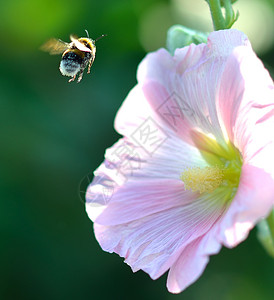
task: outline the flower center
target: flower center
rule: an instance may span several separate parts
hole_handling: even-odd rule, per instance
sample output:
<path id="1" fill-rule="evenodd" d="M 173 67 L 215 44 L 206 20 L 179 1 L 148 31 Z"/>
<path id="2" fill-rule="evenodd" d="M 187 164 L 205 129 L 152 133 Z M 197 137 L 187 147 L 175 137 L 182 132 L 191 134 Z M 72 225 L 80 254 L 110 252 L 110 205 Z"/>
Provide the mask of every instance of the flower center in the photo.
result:
<path id="1" fill-rule="evenodd" d="M 201 193 L 214 191 L 217 187 L 219 187 L 223 180 L 224 175 L 222 170 L 217 166 L 213 166 L 215 167 L 211 167 L 199 168 L 200 167 L 189 168 L 184 171 L 181 176 L 181 180 L 184 182 L 185 188 L 186 189 L 190 189 L 193 191 L 197 191 Z"/>
<path id="2" fill-rule="evenodd" d="M 182 173 L 180 178 L 184 183 L 185 189 L 189 189 L 194 192 L 205 193 L 211 193 L 218 189 L 222 189 L 226 195 L 226 199 L 232 199 L 236 193 L 239 184 L 242 164 L 242 160 L 240 152 L 238 151 L 230 141 L 222 145 L 212 138 L 196 131 L 192 131 L 192 138 L 195 144 L 208 165 L 204 167 L 198 167 L 186 168 Z"/>

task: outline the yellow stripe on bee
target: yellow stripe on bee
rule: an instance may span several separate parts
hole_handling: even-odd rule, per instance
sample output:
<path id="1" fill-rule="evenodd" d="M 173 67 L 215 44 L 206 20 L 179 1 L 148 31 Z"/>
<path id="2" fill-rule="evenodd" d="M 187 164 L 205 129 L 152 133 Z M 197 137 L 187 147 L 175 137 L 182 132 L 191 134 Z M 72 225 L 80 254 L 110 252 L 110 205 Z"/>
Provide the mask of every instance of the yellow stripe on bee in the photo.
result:
<path id="1" fill-rule="evenodd" d="M 87 38 L 79 38 L 78 41 L 82 43 L 86 46 L 87 43 L 89 47 L 92 51 L 93 51 L 95 47 L 94 43 L 91 39 Z"/>
<path id="2" fill-rule="evenodd" d="M 62 57 L 65 57 L 63 56 L 69 52 L 73 52 L 78 55 L 82 58 L 86 57 L 85 56 L 85 52 L 81 51 L 77 49 L 68 49 L 63 53 Z"/>

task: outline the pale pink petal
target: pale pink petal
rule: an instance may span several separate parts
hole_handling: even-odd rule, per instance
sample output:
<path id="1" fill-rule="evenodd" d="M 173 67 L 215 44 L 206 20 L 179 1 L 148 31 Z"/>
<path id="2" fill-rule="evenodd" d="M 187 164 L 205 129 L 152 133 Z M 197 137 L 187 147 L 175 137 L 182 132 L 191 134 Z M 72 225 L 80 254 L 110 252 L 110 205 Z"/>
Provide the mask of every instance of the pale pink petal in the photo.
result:
<path id="1" fill-rule="evenodd" d="M 274 90 L 273 83 L 268 72 L 264 67 L 261 62 L 256 56 L 251 47 L 237 47 L 228 59 L 224 72 L 221 79 L 220 87 L 217 99 L 217 104 L 219 113 L 219 117 L 223 124 L 224 129 L 227 133 L 228 137 L 241 152 L 245 162 L 251 159 L 254 154 L 261 148 L 265 146 L 273 139 L 271 132 L 273 130 L 274 122 L 270 123 L 264 124 L 268 119 L 273 118 L 274 102 Z"/>
<path id="2" fill-rule="evenodd" d="M 121 187 L 113 196 L 107 207 L 100 216 L 96 219 L 96 223 L 108 226 L 113 225 L 117 225 L 137 220 L 150 215 L 156 213 L 172 208 L 188 204 L 192 202 L 197 198 L 196 194 L 190 191 L 185 191 L 183 183 L 181 180 L 167 179 L 157 179 L 153 180 L 149 180 L 137 182 L 130 182 Z M 172 196 L 169 191 L 172 190 Z"/>
<path id="3" fill-rule="evenodd" d="M 121 256 L 126 258 L 125 262 L 129 264 L 134 271 L 141 269 L 147 272 L 154 279 L 162 275 L 175 261 L 185 247 L 193 241 L 207 233 L 210 229 L 220 217 L 225 209 L 225 204 L 220 201 L 220 193 L 213 196 L 204 196 L 197 199 L 191 203 L 168 209 L 125 224 L 111 226 L 99 225 L 96 221 L 95 226 L 95 232 L 97 240 L 105 251 L 118 253 Z M 171 194 L 168 200 L 173 201 Z"/>
<path id="4" fill-rule="evenodd" d="M 163 190 L 165 187 L 168 194 L 170 182 L 182 192 L 183 188 L 180 176 L 183 169 L 192 166 L 207 166 L 198 149 L 189 145 L 175 137 L 169 138 L 157 148 L 152 156 L 141 147 L 130 142 L 125 138 L 120 140 L 112 147 L 106 150 L 104 163 L 94 172 L 95 176 L 93 181 L 89 186 L 86 195 L 86 207 L 89 217 L 94 221 L 111 203 L 125 201 L 129 206 L 137 203 L 141 199 L 137 194 L 141 192 L 136 190 L 136 199 L 134 192 L 132 195 L 132 189 L 141 189 L 146 192 L 142 185 L 147 187 L 147 195 L 151 194 L 152 188 L 158 186 L 161 181 Z M 178 204 L 167 201 L 166 205 L 169 207 Z M 158 201 L 155 195 L 159 195 L 156 190 L 153 200 Z M 151 203 L 151 207 L 156 207 L 155 203 Z M 179 146 L 180 151 L 173 151 Z M 151 183 L 151 189 L 148 189 Z M 109 207 L 108 211 L 112 210 Z"/>
<path id="5" fill-rule="evenodd" d="M 115 121 L 115 129 L 121 134 L 128 138 L 131 142 L 135 143 L 132 139 L 133 134 L 148 120 L 152 120 L 165 135 L 171 138 L 175 137 L 175 138 L 179 139 L 176 136 L 177 128 L 174 132 L 174 126 L 170 126 L 170 123 L 166 123 L 163 119 L 163 115 L 165 114 L 165 102 L 169 106 L 173 104 L 175 100 L 175 106 L 177 103 L 177 97 L 173 98 L 173 94 L 171 94 L 166 91 L 164 86 L 158 84 L 158 82 L 155 82 L 156 86 L 155 88 L 156 94 L 152 94 L 150 99 L 148 100 L 146 95 L 144 95 L 144 89 L 139 85 L 135 86 L 130 92 L 127 97 L 127 101 L 124 101 L 117 114 Z M 185 120 L 182 125 L 180 121 L 178 126 L 183 126 L 184 130 L 186 131 L 184 135 L 184 140 L 188 142 L 188 143 L 192 143 L 192 141 L 188 139 L 187 132 L 191 129 L 187 121 Z M 154 110 L 150 103 L 154 101 L 154 98 L 160 111 L 154 111 Z M 160 107 L 162 103 L 164 106 Z"/>
<path id="6" fill-rule="evenodd" d="M 176 262 L 172 265 L 168 274 L 167 285 L 168 290 L 173 293 L 179 293 L 185 289 L 199 278 L 203 272 L 206 266 L 209 261 L 209 256 L 216 254 L 220 251 L 221 247 L 221 243 L 217 239 L 218 234 L 217 233 L 222 216 L 208 232 L 204 235 L 198 238 L 188 245 L 181 253 Z"/>
<path id="7" fill-rule="evenodd" d="M 272 81 L 267 71 L 263 66 L 250 47 L 237 47 L 228 60 L 221 82 L 218 102 L 220 117 L 223 121 L 224 128 L 227 132 L 229 138 L 241 152 L 243 159 L 243 164 L 239 187 L 237 192 L 219 230 L 221 236 L 220 239 L 226 246 L 231 247 L 235 246 L 247 237 L 249 232 L 259 220 L 267 216 L 274 204 L 273 191 L 274 193 L 274 163 L 273 156 L 274 150 L 273 139 L 274 117 L 273 119 L 274 97 L 274 91 Z"/>
<path id="8" fill-rule="evenodd" d="M 154 80 L 149 80 L 143 84 L 143 91 L 145 96 L 148 100 L 151 106 L 158 114 L 158 122 L 173 131 L 177 134 L 179 138 L 190 144 L 192 143 L 190 135 L 190 132 L 192 128 L 189 118 L 195 118 L 195 113 L 191 107 L 188 103 L 188 99 L 183 99 L 179 93 L 178 88 L 171 90 L 167 90 L 167 88 L 158 82 Z"/>
<path id="9" fill-rule="evenodd" d="M 203 272 L 206 266 L 209 261 L 209 256 L 218 253 L 221 248 L 221 244 L 215 240 L 205 243 L 205 239 L 207 241 L 208 237 L 206 236 L 197 239 L 188 245 L 181 253 L 176 262 L 172 265 L 168 274 L 167 285 L 168 290 L 173 293 L 179 293 L 185 289 L 199 278 Z"/>
<path id="10" fill-rule="evenodd" d="M 119 110 L 115 119 L 115 128 L 120 134 L 128 137 L 146 120 L 150 117 L 154 118 L 155 113 L 154 113 L 144 95 L 141 87 L 137 85 L 130 91 L 127 97 L 127 101 L 124 101 Z"/>
<path id="11" fill-rule="evenodd" d="M 176 66 L 176 62 L 174 58 L 167 50 L 162 48 L 155 52 L 147 54 L 140 64 L 137 71 L 137 79 L 140 84 L 142 84 L 148 79 L 155 80 L 159 82 L 163 86 L 167 86 L 172 85 L 172 80 L 174 77 L 174 67 Z"/>
<path id="12" fill-rule="evenodd" d="M 183 139 L 187 142 L 191 142 L 189 136 L 189 130 L 196 126 L 206 133 L 211 133 L 219 140 L 223 139 L 222 131 L 220 127 L 215 103 L 216 99 L 216 93 L 219 86 L 221 76 L 227 59 L 235 46 L 249 45 L 247 38 L 244 34 L 236 30 L 229 30 L 210 34 L 208 44 L 191 45 L 182 49 L 177 49 L 173 58 L 164 48 L 158 51 L 147 55 L 138 68 L 138 92 L 134 91 L 134 98 L 131 93 L 129 97 L 120 110 L 117 116 L 115 125 L 119 132 L 128 136 L 128 131 L 140 116 L 143 116 L 143 120 L 150 115 L 162 125 L 160 126 L 166 126 L 174 131 Z M 153 109 L 148 109 L 146 102 L 150 104 Z M 224 42 L 230 46 L 223 47 Z M 143 93 L 139 90 L 142 89 Z"/>
<path id="13" fill-rule="evenodd" d="M 247 162 L 248 164 L 258 168 L 264 171 L 268 174 L 274 179 L 274 161 L 273 157 L 274 149 L 273 133 L 274 123 L 274 117 L 272 117 L 271 120 L 266 121 L 261 124 L 257 124 L 256 131 L 253 135 L 253 139 L 249 143 L 248 149 L 251 148 L 250 152 L 252 154 Z M 260 146 L 257 145 L 260 144 Z"/>
<path id="14" fill-rule="evenodd" d="M 274 205 L 274 179 L 262 169 L 249 165 L 243 165 L 242 170 L 239 187 L 235 196 L 225 215 L 222 220 L 218 230 L 218 238 L 226 247 L 234 247 L 246 238 L 249 232 L 257 222 L 268 215 Z"/>
<path id="15" fill-rule="evenodd" d="M 242 32 L 236 29 L 232 29 L 228 30 L 225 30 L 215 31 L 211 33 L 210 34 L 208 38 L 208 43 L 211 55 L 214 59 L 219 59 L 223 57 L 227 57 L 233 52 L 236 47 L 241 46 L 251 47 L 248 39 L 246 35 Z"/>
<path id="16" fill-rule="evenodd" d="M 205 268 L 209 260 L 208 256 L 201 256 L 197 255 L 200 242 L 202 237 L 197 239 L 188 245 L 181 253 L 181 254 L 175 263 L 172 265 L 168 274 L 167 285 L 168 290 L 172 293 L 179 293 L 186 288 L 196 280 L 201 275 Z"/>

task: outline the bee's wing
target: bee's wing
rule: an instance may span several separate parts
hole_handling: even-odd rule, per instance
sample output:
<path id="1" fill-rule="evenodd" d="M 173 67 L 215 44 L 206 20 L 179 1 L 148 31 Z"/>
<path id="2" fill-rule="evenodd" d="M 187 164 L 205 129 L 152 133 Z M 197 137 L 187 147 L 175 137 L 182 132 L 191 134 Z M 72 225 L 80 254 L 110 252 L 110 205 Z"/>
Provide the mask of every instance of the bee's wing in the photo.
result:
<path id="1" fill-rule="evenodd" d="M 63 42 L 62 40 L 58 40 L 54 38 L 51 39 L 46 42 L 46 43 L 41 46 L 41 50 L 48 52 L 52 55 L 59 54 L 65 51 L 66 49 L 70 48 L 70 43 Z"/>
<path id="2" fill-rule="evenodd" d="M 76 38 L 78 37 L 74 35 L 70 35 L 70 38 L 71 40 L 77 48 L 78 49 L 81 51 L 87 52 L 91 52 L 91 49 L 90 49 L 83 44 L 84 43 L 79 42 L 78 38 Z"/>

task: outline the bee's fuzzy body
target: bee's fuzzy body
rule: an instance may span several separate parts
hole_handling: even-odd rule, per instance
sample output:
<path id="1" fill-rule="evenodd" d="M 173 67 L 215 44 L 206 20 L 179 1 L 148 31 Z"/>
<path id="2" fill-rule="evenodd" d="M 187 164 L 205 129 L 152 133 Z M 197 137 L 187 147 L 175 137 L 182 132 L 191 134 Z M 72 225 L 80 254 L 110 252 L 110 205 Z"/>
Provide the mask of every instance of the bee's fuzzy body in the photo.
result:
<path id="1" fill-rule="evenodd" d="M 42 50 L 48 51 L 51 54 L 57 54 L 63 52 L 62 57 L 59 68 L 62 75 L 72 77 L 68 82 L 74 81 L 78 73 L 79 74 L 77 82 L 80 82 L 82 78 L 84 70 L 88 65 L 88 69 L 87 73 L 90 73 L 90 69 L 95 58 L 96 48 L 95 41 L 89 38 L 77 38 L 71 34 L 70 38 L 72 43 L 66 43 L 60 40 L 52 39 L 42 46 Z"/>
<path id="2" fill-rule="evenodd" d="M 67 50 L 63 53 L 59 68 L 62 75 L 72 77 L 74 78 L 70 81 L 74 80 L 77 74 L 79 73 L 78 82 L 82 79 L 83 73 L 88 64 L 94 60 L 95 56 L 95 52 L 94 50 L 94 55 L 90 52 L 84 52 L 77 49 L 72 48 Z M 89 67 L 88 72 L 89 73 L 90 72 L 90 68 Z"/>

